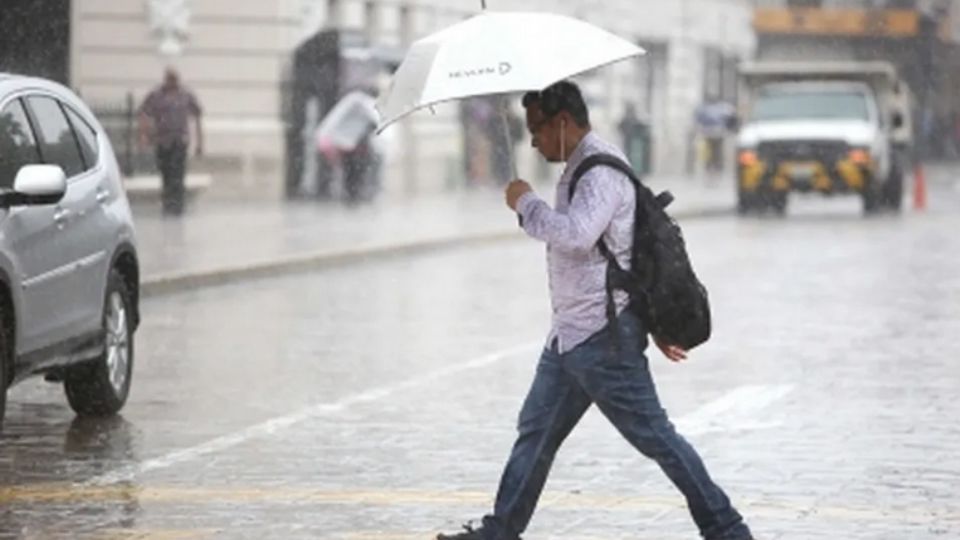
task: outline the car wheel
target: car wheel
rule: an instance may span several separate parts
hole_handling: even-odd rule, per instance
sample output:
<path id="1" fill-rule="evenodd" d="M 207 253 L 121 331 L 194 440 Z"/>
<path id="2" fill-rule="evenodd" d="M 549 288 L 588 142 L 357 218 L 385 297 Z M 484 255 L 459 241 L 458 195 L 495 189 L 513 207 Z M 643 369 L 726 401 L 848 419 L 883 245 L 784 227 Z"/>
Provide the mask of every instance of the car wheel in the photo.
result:
<path id="1" fill-rule="evenodd" d="M 9 353 L 7 333 L 7 328 L 0 326 L 0 430 L 2 430 L 3 421 L 5 414 L 5 410 L 7 391 L 12 376 L 11 372 L 12 364 L 9 357 Z"/>
<path id="2" fill-rule="evenodd" d="M 68 369 L 64 381 L 65 392 L 71 407 L 79 415 L 102 416 L 115 414 L 122 408 L 129 394 L 134 356 L 131 296 L 121 275 L 115 269 L 109 274 L 103 314 L 104 350 L 101 356 L 92 361 L 79 364 Z"/>

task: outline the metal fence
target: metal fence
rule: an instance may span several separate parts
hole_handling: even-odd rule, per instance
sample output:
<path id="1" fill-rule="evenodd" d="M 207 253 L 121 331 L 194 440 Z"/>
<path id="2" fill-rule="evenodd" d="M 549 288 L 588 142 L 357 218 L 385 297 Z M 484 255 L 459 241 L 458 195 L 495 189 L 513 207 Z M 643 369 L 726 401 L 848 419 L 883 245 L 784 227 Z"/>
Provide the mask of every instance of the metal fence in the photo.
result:
<path id="1" fill-rule="evenodd" d="M 136 103 L 133 93 L 128 93 L 122 101 L 93 103 L 89 106 L 103 127 L 112 145 L 122 171 L 125 176 L 156 173 L 155 161 L 149 148 L 140 148 L 138 144 Z"/>

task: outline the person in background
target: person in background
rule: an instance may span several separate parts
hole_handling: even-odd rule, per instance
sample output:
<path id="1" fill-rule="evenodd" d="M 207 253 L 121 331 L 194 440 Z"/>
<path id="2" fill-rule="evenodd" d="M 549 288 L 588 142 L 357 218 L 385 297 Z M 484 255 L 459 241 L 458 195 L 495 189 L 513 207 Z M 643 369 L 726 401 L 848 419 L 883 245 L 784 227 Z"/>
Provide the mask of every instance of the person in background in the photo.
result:
<path id="1" fill-rule="evenodd" d="M 189 118 L 194 118 L 196 131 L 195 154 L 200 157 L 203 153 L 202 110 L 194 94 L 181 84 L 178 72 L 169 66 L 165 71 L 162 84 L 150 92 L 139 108 L 139 137 L 142 148 L 152 144 L 155 150 L 156 162 L 161 175 L 162 185 L 162 209 L 164 214 L 173 215 L 182 215 L 185 203 L 185 189 L 184 180 L 186 172 L 187 156 L 190 141 L 189 126 Z"/>
<path id="2" fill-rule="evenodd" d="M 487 120 L 486 128 L 487 138 L 491 142 L 490 155 L 490 166 L 491 176 L 496 186 L 504 186 L 512 180 L 514 173 L 512 163 L 515 158 L 515 151 L 524 134 L 523 120 L 515 114 L 506 102 L 507 98 L 503 96 L 496 96 L 490 99 L 494 113 Z"/>
<path id="3" fill-rule="evenodd" d="M 460 113 L 463 132 L 463 165 L 467 183 L 471 186 L 483 185 L 489 182 L 491 176 L 490 159 L 492 144 L 489 137 L 489 126 L 497 114 L 490 100 L 482 96 L 466 99 L 461 102 Z"/>
<path id="4" fill-rule="evenodd" d="M 706 170 L 714 174 L 722 172 L 724 165 L 724 152 L 725 140 L 734 121 L 736 112 L 733 106 L 715 96 L 709 96 L 705 102 L 696 109 L 695 118 L 698 132 L 707 145 Z"/>

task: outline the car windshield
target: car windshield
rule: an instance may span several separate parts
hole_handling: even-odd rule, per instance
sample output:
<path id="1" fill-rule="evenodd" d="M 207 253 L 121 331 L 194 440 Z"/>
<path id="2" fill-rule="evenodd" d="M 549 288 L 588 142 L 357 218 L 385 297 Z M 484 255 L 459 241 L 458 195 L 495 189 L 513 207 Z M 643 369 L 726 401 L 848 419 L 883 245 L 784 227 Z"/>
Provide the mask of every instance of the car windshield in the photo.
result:
<path id="1" fill-rule="evenodd" d="M 767 121 L 809 119 L 848 119 L 869 120 L 867 97 L 864 93 L 848 90 L 837 90 L 835 91 L 790 93 L 781 91 L 763 94 L 756 102 L 751 116 L 752 121 Z"/>

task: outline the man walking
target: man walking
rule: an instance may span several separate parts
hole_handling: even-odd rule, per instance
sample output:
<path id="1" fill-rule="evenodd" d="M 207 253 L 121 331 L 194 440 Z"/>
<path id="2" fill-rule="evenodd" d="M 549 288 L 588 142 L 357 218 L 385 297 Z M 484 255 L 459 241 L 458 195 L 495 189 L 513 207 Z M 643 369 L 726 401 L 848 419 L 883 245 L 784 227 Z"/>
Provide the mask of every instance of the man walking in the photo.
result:
<path id="1" fill-rule="evenodd" d="M 626 162 L 624 154 L 591 131 L 588 112 L 577 85 L 562 81 L 542 91 L 525 94 L 523 101 L 533 146 L 550 162 L 567 162 L 557 188 L 554 208 L 537 196 L 526 182 L 516 179 L 506 187 L 506 203 L 519 214 L 525 233 L 546 243 L 551 300 L 554 313 L 552 327 L 533 382 L 519 416 L 518 436 L 501 479 L 493 513 L 484 517 L 480 528 L 465 527 L 464 532 L 438 535 L 438 540 L 518 540 L 530 521 L 559 446 L 593 402 L 635 448 L 656 462 L 684 496 L 701 535 L 708 540 L 750 540 L 752 534 L 721 488 L 712 481 L 696 451 L 676 431 L 660 405 L 644 352 L 647 343 L 644 323 L 627 308 L 628 295 L 615 291 L 616 328 L 611 328 L 606 316 L 606 260 L 596 245 L 601 238 L 623 268 L 629 267 L 634 220 L 635 190 L 626 175 L 609 167 L 592 167 L 578 181 L 572 199 L 568 199 L 573 173 L 586 157 L 599 153 L 610 154 Z M 677 362 L 686 359 L 686 352 L 678 346 L 656 342 L 668 359 Z M 620 346 L 614 347 L 614 334 Z"/>
<path id="2" fill-rule="evenodd" d="M 187 151 L 190 139 L 188 126 L 190 117 L 194 117 L 196 129 L 196 155 L 201 156 L 203 152 L 203 136 L 201 118 L 202 111 L 194 94 L 181 85 L 178 73 L 172 68 L 166 68 L 162 85 L 152 91 L 143 102 L 139 110 L 140 145 L 145 146 L 151 141 L 154 145 L 157 165 L 162 179 L 162 209 L 165 214 L 179 215 L 183 212 L 185 193 L 184 178 L 186 171 Z"/>

